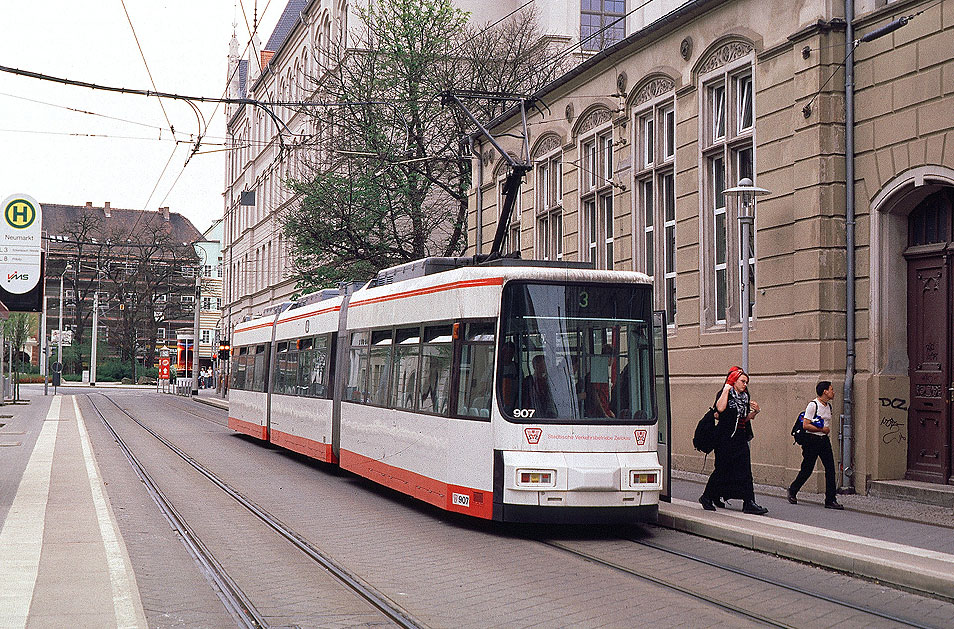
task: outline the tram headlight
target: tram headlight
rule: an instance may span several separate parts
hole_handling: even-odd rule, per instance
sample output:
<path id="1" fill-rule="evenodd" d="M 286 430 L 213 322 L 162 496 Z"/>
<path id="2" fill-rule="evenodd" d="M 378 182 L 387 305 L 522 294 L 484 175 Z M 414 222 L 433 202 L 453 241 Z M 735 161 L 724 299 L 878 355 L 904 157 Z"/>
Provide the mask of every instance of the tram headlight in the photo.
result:
<path id="1" fill-rule="evenodd" d="M 630 478 L 630 486 L 645 485 L 656 485 L 658 481 L 658 474 L 655 472 L 643 472 L 632 470 Z"/>
<path id="2" fill-rule="evenodd" d="M 539 470 L 517 469 L 517 486 L 524 487 L 538 487 L 547 488 L 555 486 L 556 474 L 555 470 Z"/>

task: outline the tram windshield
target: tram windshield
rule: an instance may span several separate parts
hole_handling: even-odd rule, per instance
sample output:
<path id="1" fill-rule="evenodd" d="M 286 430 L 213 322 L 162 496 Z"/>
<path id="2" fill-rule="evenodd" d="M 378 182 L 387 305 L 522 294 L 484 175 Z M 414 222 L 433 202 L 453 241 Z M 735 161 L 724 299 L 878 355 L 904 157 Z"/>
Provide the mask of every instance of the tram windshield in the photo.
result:
<path id="1" fill-rule="evenodd" d="M 645 285 L 567 284 L 514 283 L 505 285 L 497 373 L 497 395 L 502 415 L 511 421 L 541 423 L 654 423 L 656 418 L 653 393 L 651 288 Z"/>

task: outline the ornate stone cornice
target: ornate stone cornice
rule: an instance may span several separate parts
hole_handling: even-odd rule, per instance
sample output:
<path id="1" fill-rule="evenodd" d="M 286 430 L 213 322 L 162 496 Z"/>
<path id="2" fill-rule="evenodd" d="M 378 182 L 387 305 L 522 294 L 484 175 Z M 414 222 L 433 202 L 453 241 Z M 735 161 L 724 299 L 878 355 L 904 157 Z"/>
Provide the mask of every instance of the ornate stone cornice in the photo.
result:
<path id="1" fill-rule="evenodd" d="M 612 118 L 612 112 L 607 108 L 601 107 L 594 110 L 582 118 L 576 130 L 576 134 L 581 134 L 610 122 Z"/>
<path id="2" fill-rule="evenodd" d="M 704 74 L 719 68 L 748 54 L 755 49 L 750 43 L 736 40 L 727 43 L 712 51 L 699 67 L 698 74 Z"/>
<path id="3" fill-rule="evenodd" d="M 636 93 L 631 105 L 637 106 L 656 98 L 666 93 L 674 90 L 675 84 L 673 80 L 665 77 L 661 77 L 652 80 L 641 87 Z"/>
<path id="4" fill-rule="evenodd" d="M 532 153 L 533 157 L 545 155 L 560 148 L 563 144 L 560 138 L 557 134 L 551 133 L 546 135 L 539 140 Z"/>

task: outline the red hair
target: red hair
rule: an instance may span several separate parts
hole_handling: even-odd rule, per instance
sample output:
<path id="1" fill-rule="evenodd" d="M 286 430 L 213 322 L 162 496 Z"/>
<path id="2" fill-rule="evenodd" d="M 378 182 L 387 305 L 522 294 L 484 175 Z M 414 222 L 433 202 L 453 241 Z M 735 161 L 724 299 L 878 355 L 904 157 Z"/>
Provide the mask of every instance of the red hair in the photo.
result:
<path id="1" fill-rule="evenodd" d="M 741 367 L 735 366 L 730 368 L 726 380 L 727 384 L 733 385 L 741 376 L 745 374 Z"/>

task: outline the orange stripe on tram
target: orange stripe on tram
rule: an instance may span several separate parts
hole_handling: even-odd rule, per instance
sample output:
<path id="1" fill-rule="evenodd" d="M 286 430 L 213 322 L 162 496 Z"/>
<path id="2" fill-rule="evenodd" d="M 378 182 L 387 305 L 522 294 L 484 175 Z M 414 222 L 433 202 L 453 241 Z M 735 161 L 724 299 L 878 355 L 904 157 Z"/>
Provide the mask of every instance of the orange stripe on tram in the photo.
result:
<path id="1" fill-rule="evenodd" d="M 485 519 L 492 519 L 493 496 L 491 491 L 486 491 L 449 484 L 345 450 L 340 451 L 340 466 L 359 475 L 378 483 L 434 505 L 443 509 Z"/>

